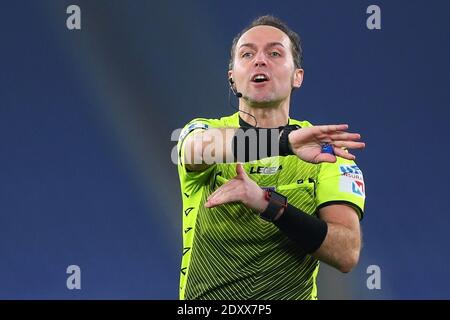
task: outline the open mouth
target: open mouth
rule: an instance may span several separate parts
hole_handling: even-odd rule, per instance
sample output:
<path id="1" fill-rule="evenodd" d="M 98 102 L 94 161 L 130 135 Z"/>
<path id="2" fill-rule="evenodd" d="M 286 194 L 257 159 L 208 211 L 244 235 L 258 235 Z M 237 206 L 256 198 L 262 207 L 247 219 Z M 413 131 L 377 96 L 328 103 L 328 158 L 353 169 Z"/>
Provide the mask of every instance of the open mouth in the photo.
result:
<path id="1" fill-rule="evenodd" d="M 264 82 L 269 80 L 269 78 L 264 74 L 257 74 L 253 76 L 251 81 L 254 82 L 259 83 Z"/>

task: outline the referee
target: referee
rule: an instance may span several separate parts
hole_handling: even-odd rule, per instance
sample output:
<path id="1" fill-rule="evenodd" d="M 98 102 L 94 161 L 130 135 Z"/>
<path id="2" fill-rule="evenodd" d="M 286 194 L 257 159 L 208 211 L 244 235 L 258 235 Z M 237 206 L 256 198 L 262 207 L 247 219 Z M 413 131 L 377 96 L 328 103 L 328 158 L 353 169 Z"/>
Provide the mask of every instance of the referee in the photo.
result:
<path id="1" fill-rule="evenodd" d="M 183 248 L 180 278 L 180 299 L 317 299 L 316 279 L 320 260 L 343 272 L 349 272 L 358 262 L 361 245 L 360 224 L 363 214 L 365 196 L 362 172 L 354 162 L 355 156 L 346 150 L 364 148 L 359 135 L 347 132 L 347 125 L 314 126 L 307 121 L 298 121 L 289 117 L 290 99 L 293 90 L 301 87 L 304 72 L 302 68 L 303 58 L 300 37 L 283 22 L 272 16 L 260 16 L 233 39 L 228 75 L 230 88 L 239 99 L 239 112 L 219 119 L 198 118 L 189 122 L 181 132 L 178 144 L 178 167 L 183 203 Z"/>

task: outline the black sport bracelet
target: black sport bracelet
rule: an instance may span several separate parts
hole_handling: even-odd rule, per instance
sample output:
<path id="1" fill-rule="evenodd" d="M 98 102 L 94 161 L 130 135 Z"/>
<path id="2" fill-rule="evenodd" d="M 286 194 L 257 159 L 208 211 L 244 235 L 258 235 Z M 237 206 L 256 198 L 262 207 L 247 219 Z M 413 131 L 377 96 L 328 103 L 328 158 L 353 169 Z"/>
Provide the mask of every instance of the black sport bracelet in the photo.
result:
<path id="1" fill-rule="evenodd" d="M 235 161 L 242 162 L 247 162 L 273 156 L 278 156 L 279 154 L 278 150 L 276 150 L 279 143 L 279 137 L 280 129 L 276 128 L 270 129 L 250 127 L 252 128 L 245 127 L 241 127 L 235 133 L 232 140 L 232 150 Z M 272 148 L 272 139 L 274 139 L 274 148 Z M 261 139 L 265 139 L 265 141 L 261 141 Z"/>
<path id="2" fill-rule="evenodd" d="M 279 141 L 280 150 L 279 151 L 281 156 L 293 155 L 294 154 L 290 148 L 289 146 L 289 142 L 288 137 L 290 133 L 291 132 L 300 128 L 300 126 L 296 125 L 286 125 L 282 130 Z"/>
<path id="3" fill-rule="evenodd" d="M 282 215 L 274 223 L 286 236 L 297 243 L 306 253 L 312 253 L 320 247 L 324 240 L 328 231 L 328 226 L 326 222 L 316 217 L 307 214 L 295 207 L 288 204 Z"/>

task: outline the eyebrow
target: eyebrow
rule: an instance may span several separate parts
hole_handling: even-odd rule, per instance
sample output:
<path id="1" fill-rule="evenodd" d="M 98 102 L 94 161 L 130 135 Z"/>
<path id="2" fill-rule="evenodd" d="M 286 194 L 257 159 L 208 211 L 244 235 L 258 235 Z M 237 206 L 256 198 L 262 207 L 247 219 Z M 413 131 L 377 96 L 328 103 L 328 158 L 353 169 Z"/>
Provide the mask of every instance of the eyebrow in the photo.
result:
<path id="1" fill-rule="evenodd" d="M 268 47 L 278 46 L 278 45 L 283 47 L 284 49 L 284 45 L 282 43 L 278 42 L 272 42 L 268 43 L 265 47 L 267 48 Z M 241 45 L 240 45 L 239 49 L 245 46 L 245 47 L 249 47 L 253 49 L 255 49 L 257 46 L 253 43 L 245 43 Z"/>

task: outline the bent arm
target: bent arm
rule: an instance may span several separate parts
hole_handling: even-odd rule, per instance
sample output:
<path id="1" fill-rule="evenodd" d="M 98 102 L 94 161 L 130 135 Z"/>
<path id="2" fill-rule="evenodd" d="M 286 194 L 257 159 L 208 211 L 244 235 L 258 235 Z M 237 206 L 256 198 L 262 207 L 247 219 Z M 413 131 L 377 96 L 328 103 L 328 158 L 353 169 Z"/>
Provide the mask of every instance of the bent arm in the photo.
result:
<path id="1" fill-rule="evenodd" d="M 324 207 L 319 210 L 319 217 L 328 224 L 328 231 L 324 240 L 320 247 L 312 255 L 318 259 L 328 264 L 345 273 L 350 271 L 358 263 L 361 246 L 361 239 L 360 226 L 358 216 L 354 208 L 343 204 L 337 204 Z"/>
<path id="2" fill-rule="evenodd" d="M 234 156 L 232 150 L 232 140 L 237 128 L 223 128 L 219 129 L 213 128 L 215 129 L 203 130 L 197 130 L 187 137 L 185 143 L 183 159 L 186 167 L 189 171 L 204 171 L 210 166 L 216 163 L 233 162 Z"/>
<path id="3" fill-rule="evenodd" d="M 312 216 L 291 205 L 281 207 L 273 222 L 285 235 L 298 244 L 303 251 L 312 255 L 316 258 L 336 268 L 342 272 L 349 272 L 358 262 L 361 245 L 360 228 L 358 216 L 354 208 L 344 204 L 335 204 L 326 206 L 319 210 L 319 217 Z M 210 208 L 233 202 L 240 202 L 249 208 L 261 213 L 268 209 L 269 203 L 264 191 L 251 179 L 247 175 L 241 164 L 237 164 L 236 168 L 237 176 L 220 187 L 208 197 L 205 207 Z"/>

